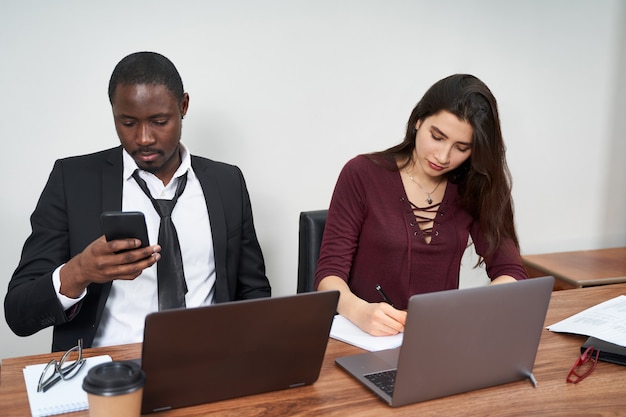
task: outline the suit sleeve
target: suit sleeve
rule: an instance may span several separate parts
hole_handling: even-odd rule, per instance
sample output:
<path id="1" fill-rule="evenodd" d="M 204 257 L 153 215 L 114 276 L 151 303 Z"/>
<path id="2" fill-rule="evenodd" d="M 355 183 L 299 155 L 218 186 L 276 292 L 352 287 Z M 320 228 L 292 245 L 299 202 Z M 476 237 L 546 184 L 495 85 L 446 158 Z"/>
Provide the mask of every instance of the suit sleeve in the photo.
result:
<path id="1" fill-rule="evenodd" d="M 238 169 L 241 190 L 242 214 L 242 220 L 240 232 L 240 236 L 228 236 L 229 240 L 228 246 L 231 247 L 231 239 L 240 239 L 238 262 L 237 268 L 238 272 L 236 291 L 236 299 L 247 299 L 267 297 L 271 296 L 271 289 L 268 278 L 266 277 L 264 260 L 261 248 L 256 234 L 250 198 L 243 175 Z"/>
<path id="2" fill-rule="evenodd" d="M 10 281 L 5 299 L 5 318 L 12 331 L 19 336 L 28 336 L 46 327 L 67 322 L 68 318 L 56 295 L 52 281 L 52 272 L 70 258 L 67 215 L 63 187 L 63 172 L 61 163 L 57 160 L 30 220 L 32 230 L 24 245 L 20 261 Z"/>

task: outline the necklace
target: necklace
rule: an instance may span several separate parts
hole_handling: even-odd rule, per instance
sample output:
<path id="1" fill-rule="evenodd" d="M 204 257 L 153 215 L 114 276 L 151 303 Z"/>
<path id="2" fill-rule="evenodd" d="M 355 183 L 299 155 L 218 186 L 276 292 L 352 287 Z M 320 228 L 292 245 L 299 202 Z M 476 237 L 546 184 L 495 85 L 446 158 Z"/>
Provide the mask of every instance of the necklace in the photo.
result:
<path id="1" fill-rule="evenodd" d="M 425 200 L 428 204 L 432 204 L 433 200 L 431 196 L 431 194 L 435 192 L 443 181 L 444 180 L 440 180 L 435 187 L 431 192 L 426 191 L 413 177 L 410 172 L 411 171 L 405 170 L 405 172 L 411 181 L 417 185 L 427 196 L 426 200 Z"/>

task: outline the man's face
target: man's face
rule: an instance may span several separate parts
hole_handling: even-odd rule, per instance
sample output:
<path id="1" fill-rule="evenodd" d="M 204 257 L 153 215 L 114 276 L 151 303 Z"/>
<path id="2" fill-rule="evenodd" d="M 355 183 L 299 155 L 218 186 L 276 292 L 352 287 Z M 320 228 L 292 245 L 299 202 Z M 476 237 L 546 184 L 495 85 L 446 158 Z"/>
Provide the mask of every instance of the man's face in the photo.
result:
<path id="1" fill-rule="evenodd" d="M 122 145 L 141 169 L 151 172 L 167 184 L 180 164 L 179 142 L 181 138 L 182 120 L 187 111 L 189 98 L 186 93 L 180 103 L 164 85 L 138 84 L 120 84 L 116 88 L 113 98 L 112 108 L 116 130 Z"/>

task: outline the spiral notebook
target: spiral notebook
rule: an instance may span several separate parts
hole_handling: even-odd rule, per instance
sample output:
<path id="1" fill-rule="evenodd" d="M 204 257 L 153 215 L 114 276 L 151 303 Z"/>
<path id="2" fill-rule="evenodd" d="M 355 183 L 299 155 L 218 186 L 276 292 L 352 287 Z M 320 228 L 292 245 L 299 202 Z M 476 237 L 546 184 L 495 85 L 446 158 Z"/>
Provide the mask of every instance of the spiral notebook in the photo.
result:
<path id="1" fill-rule="evenodd" d="M 106 355 L 87 358 L 86 363 L 75 377 L 69 380 L 58 383 L 45 392 L 37 392 L 37 388 L 40 376 L 47 363 L 26 366 L 23 371 L 32 417 L 41 417 L 88 409 L 88 400 L 86 392 L 82 388 L 82 382 L 89 369 L 98 364 L 111 361 L 111 357 Z"/>

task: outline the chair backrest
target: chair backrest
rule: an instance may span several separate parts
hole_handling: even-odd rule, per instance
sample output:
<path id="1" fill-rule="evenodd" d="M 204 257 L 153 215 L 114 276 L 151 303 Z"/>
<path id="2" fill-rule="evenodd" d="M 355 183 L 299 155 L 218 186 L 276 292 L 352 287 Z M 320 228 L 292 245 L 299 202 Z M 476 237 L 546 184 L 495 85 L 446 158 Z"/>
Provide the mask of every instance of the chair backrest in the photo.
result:
<path id="1" fill-rule="evenodd" d="M 301 212 L 299 222 L 299 242 L 298 265 L 298 279 L 297 292 L 300 293 L 314 291 L 314 285 L 315 273 L 319 256 L 322 239 L 327 216 L 328 210 L 316 210 L 312 211 Z"/>

